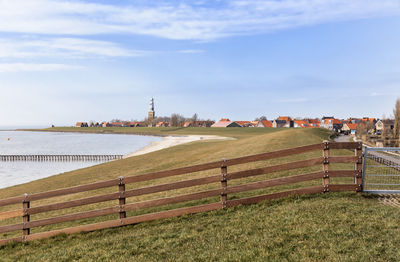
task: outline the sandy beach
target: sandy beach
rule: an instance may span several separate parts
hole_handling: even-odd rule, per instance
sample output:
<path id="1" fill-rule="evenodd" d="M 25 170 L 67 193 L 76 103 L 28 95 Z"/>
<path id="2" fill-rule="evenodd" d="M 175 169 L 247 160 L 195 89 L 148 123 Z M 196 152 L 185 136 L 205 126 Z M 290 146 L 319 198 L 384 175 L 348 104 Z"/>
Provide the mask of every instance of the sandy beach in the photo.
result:
<path id="1" fill-rule="evenodd" d="M 218 136 L 212 135 L 189 135 L 185 136 L 167 136 L 163 138 L 163 140 L 155 142 L 150 143 L 149 145 L 135 152 L 125 155 L 124 158 L 126 158 L 141 155 L 171 147 L 179 145 L 196 141 L 219 140 L 235 140 L 235 138 Z"/>

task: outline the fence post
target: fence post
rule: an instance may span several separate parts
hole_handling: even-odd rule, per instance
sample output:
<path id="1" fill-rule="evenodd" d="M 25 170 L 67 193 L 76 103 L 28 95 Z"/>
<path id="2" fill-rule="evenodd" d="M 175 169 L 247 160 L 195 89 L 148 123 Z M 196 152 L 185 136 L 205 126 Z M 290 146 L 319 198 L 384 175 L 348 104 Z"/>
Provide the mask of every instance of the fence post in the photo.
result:
<path id="1" fill-rule="evenodd" d="M 362 171 L 363 161 L 362 146 L 362 142 L 360 142 L 359 141 L 358 146 L 355 150 L 355 156 L 358 157 L 357 161 L 355 164 L 355 169 L 357 172 L 357 174 L 354 179 L 354 182 L 357 186 L 356 192 L 361 192 L 362 190 Z"/>
<path id="2" fill-rule="evenodd" d="M 324 140 L 323 158 L 324 158 L 323 163 L 323 169 L 324 173 L 323 178 L 324 193 L 329 192 L 329 185 L 330 181 L 329 174 L 329 155 L 330 157 L 329 141 Z"/>
<path id="3" fill-rule="evenodd" d="M 119 178 L 118 190 L 119 188 L 119 199 L 118 197 L 119 203 L 119 209 L 120 209 L 119 213 L 120 219 L 126 218 L 126 212 L 124 206 L 126 204 L 125 191 L 125 187 L 124 178 L 125 177 L 121 176 Z"/>
<path id="4" fill-rule="evenodd" d="M 24 197 L 25 197 L 22 204 L 23 204 L 23 213 L 22 220 L 23 224 L 22 237 L 23 241 L 25 240 L 26 236 L 30 234 L 30 229 L 27 225 L 28 222 L 30 222 L 30 216 L 28 213 L 28 211 L 30 207 L 30 202 L 28 198 L 29 195 L 26 193 L 25 192 Z"/>
<path id="5" fill-rule="evenodd" d="M 221 172 L 221 200 L 222 208 L 226 208 L 227 200 L 227 195 L 226 191 L 227 189 L 227 170 L 226 159 L 224 158 L 222 159 Z"/>

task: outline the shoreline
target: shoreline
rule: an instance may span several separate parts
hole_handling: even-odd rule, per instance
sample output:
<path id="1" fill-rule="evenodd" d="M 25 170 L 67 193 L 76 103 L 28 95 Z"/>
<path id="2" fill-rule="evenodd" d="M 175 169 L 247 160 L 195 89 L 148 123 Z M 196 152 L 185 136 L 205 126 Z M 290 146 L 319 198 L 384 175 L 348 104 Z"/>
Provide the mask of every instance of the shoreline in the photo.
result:
<path id="1" fill-rule="evenodd" d="M 209 140 L 219 141 L 236 140 L 236 138 L 219 136 L 217 135 L 169 135 L 139 132 L 135 133 L 121 132 L 118 133 L 106 131 L 84 132 L 86 131 L 63 131 L 55 130 L 33 129 L 17 129 L 12 131 L 48 132 L 69 133 L 101 134 L 129 135 L 162 137 L 163 139 L 160 141 L 151 142 L 151 143 L 142 148 L 132 152 L 124 155 L 123 158 L 124 159 L 149 153 L 176 146 L 197 141 L 211 141 Z"/>
<path id="2" fill-rule="evenodd" d="M 142 155 L 153 152 L 172 147 L 193 142 L 198 141 L 207 141 L 214 140 L 219 141 L 236 140 L 235 138 L 229 137 L 225 137 L 213 135 L 187 135 L 175 136 L 172 135 L 168 136 L 164 136 L 162 140 L 153 142 L 143 148 L 131 153 L 124 155 L 123 159 L 127 158 Z"/>

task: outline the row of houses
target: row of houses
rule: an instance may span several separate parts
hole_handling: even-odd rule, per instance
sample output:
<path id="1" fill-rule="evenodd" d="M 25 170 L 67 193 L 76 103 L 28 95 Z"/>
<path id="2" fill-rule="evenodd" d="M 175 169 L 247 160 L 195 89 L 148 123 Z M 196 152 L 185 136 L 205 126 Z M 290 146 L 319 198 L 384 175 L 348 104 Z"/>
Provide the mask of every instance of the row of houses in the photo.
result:
<path id="1" fill-rule="evenodd" d="M 304 120 L 293 119 L 287 116 L 283 116 L 273 120 L 265 120 L 267 119 L 252 121 L 232 121 L 227 118 L 223 118 L 210 127 L 254 127 L 275 128 L 316 128 L 320 127 L 320 121 L 317 119 L 302 119 Z"/>
<path id="2" fill-rule="evenodd" d="M 386 130 L 393 130 L 394 126 L 394 120 L 387 119 L 383 120 L 368 117 L 358 118 L 338 119 L 332 116 L 325 116 L 320 119 L 316 118 L 312 119 L 308 118 L 304 119 L 293 119 L 288 116 L 281 116 L 273 120 L 266 120 L 266 119 L 251 121 L 233 121 L 228 118 L 223 118 L 217 122 L 211 121 L 187 121 L 178 125 L 182 127 L 213 127 L 217 128 L 228 127 L 250 127 L 273 128 L 326 128 L 341 133 L 351 134 L 354 135 L 360 124 L 362 124 L 369 129 L 368 132 L 380 135 Z M 120 122 L 89 122 L 77 122 L 75 127 L 158 127 L 169 127 L 173 125 L 169 122 L 161 121 L 153 125 L 149 125 L 144 122 L 136 122 L 122 121 Z"/>
<path id="3" fill-rule="evenodd" d="M 143 127 L 148 126 L 143 122 L 135 122 L 124 121 L 120 122 L 100 122 L 102 123 L 96 122 L 89 122 L 91 123 L 85 122 L 77 122 L 75 126 L 76 127 Z"/>
<path id="4" fill-rule="evenodd" d="M 332 116 L 325 116 L 320 119 L 317 118 L 313 119 L 308 118 L 304 119 L 293 119 L 288 116 L 281 116 L 274 120 L 245 121 L 232 121 L 227 118 L 222 118 L 210 127 L 262 127 L 269 128 L 267 127 L 278 128 L 320 128 L 318 127 L 329 129 L 337 132 L 355 135 L 357 128 L 361 124 L 370 129 L 368 131 L 378 135 L 382 134 L 384 130 L 393 130 L 394 126 L 394 120 L 387 119 L 383 120 L 368 117 L 358 118 L 338 119 Z"/>
<path id="5" fill-rule="evenodd" d="M 361 124 L 368 133 L 373 134 L 380 135 L 386 130 L 390 131 L 394 129 L 395 120 L 389 119 L 378 119 L 366 117 L 362 118 L 351 118 L 344 120 L 336 119 L 333 117 L 323 117 L 323 124 L 321 124 L 321 127 L 327 128 L 335 131 L 348 134 L 355 135 L 356 131 Z"/>
<path id="6" fill-rule="evenodd" d="M 123 121 L 119 122 L 89 122 L 91 123 L 85 122 L 77 122 L 75 126 L 78 127 L 169 127 L 173 125 L 169 122 L 165 121 L 161 121 L 154 124 L 149 125 L 145 122 L 136 122 Z M 214 121 L 186 121 L 186 122 L 179 124 L 178 125 L 178 126 L 185 127 L 210 127 L 216 122 Z"/>

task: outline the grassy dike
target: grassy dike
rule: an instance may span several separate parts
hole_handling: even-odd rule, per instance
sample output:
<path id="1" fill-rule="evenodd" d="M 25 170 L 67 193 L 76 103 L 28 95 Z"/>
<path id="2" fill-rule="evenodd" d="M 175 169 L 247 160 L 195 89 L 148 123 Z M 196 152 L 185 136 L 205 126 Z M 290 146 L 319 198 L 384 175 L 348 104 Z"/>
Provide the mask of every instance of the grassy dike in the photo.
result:
<path id="1" fill-rule="evenodd" d="M 151 222 L 114 229 L 103 230 L 89 233 L 59 236 L 54 238 L 21 244 L 12 244 L 0 247 L 0 261 L 73 261 L 77 260 L 94 261 L 265 261 L 400 261 L 400 253 L 398 249 L 400 242 L 400 209 L 379 204 L 375 197 L 352 193 L 331 193 L 269 201 L 249 206 L 241 206 L 230 209 Z M 196 134 L 230 136 L 238 140 L 193 142 L 144 155 L 104 164 L 63 174 L 0 190 L 0 198 L 71 186 L 123 176 L 130 176 L 144 173 L 217 160 L 223 157 L 230 158 L 320 142 L 331 135 L 328 131 L 320 129 L 243 129 L 237 128 L 223 129 L 187 128 L 183 129 L 163 128 L 158 129 L 140 128 L 52 128 L 47 131 L 58 131 L 153 134 L 160 135 L 177 135 Z M 276 164 L 283 161 L 293 161 L 322 155 L 320 151 L 301 156 L 290 157 L 264 162 L 264 164 Z M 257 180 L 296 174 L 300 171 L 296 170 L 271 174 Z M 159 194 L 158 198 L 174 193 L 187 193 L 189 189 Z M 184 178 L 180 177 L 161 180 L 162 183 Z M 146 200 L 148 195 L 130 200 L 135 201 Z M 101 218 L 83 222 L 90 223 L 107 219 Z M 248 164 L 241 168 L 255 167 L 259 164 Z M 60 201 L 67 201 L 72 196 L 64 196 Z M 73 211 L 83 211 L 87 207 L 79 207 Z M 74 197 L 85 197 L 87 193 L 81 193 Z M 288 186 L 267 191 L 288 189 Z M 241 182 L 256 181 L 254 177 Z M 309 168 L 301 171 L 312 171 L 316 169 Z M 51 214 L 60 216 L 61 212 L 55 212 Z M 101 208 L 103 204 L 91 206 Z M 206 175 L 202 173 L 190 177 Z M 77 225 L 65 223 L 64 226 Z M 100 189 L 99 193 L 108 192 Z M 42 230 L 54 228 L 50 226 Z M 48 203 L 37 201 L 38 204 Z"/>

